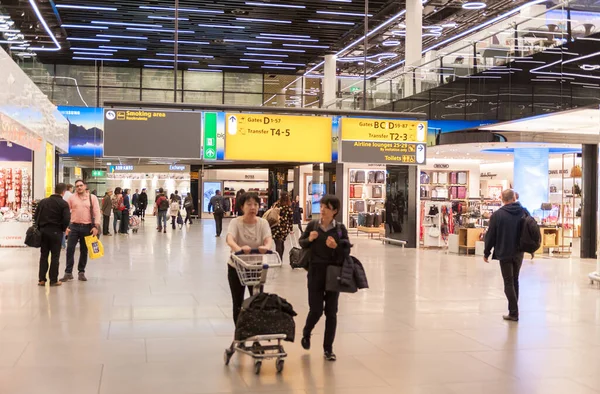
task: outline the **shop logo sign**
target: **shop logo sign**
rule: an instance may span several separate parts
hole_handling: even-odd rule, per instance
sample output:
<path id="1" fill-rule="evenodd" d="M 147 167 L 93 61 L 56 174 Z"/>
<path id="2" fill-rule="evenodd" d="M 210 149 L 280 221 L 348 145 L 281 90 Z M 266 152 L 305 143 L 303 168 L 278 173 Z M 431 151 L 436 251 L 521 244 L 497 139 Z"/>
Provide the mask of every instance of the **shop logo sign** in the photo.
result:
<path id="1" fill-rule="evenodd" d="M 106 116 L 107 119 L 110 120 L 114 120 L 116 117 L 116 113 L 113 111 L 107 111 Z"/>
<path id="2" fill-rule="evenodd" d="M 169 168 L 172 171 L 183 171 L 185 170 L 185 166 L 183 165 L 170 165 Z"/>

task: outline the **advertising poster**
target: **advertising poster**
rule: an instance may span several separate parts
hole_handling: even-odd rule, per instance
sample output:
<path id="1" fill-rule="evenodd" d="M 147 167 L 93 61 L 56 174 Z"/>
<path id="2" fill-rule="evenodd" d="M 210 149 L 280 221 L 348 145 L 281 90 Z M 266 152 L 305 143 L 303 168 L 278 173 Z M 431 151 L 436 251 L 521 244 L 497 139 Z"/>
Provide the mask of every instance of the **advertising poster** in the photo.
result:
<path id="1" fill-rule="evenodd" d="M 81 107 L 59 106 L 58 108 L 61 113 L 69 122 L 69 155 L 76 156 L 103 157 L 104 127 L 103 109 L 95 107 Z"/>

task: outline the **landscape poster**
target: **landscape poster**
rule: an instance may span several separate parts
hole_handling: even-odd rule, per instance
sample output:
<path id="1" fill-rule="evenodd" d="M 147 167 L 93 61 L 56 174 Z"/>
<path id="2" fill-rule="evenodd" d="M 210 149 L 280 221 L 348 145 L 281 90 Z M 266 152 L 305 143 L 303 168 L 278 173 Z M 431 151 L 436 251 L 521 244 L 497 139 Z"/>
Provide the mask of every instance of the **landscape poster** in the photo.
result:
<path id="1" fill-rule="evenodd" d="M 103 132 L 104 126 L 103 109 L 96 107 L 85 107 L 59 106 L 58 108 L 61 113 L 69 122 L 69 150 L 68 154 L 71 156 L 84 156 L 103 157 Z"/>

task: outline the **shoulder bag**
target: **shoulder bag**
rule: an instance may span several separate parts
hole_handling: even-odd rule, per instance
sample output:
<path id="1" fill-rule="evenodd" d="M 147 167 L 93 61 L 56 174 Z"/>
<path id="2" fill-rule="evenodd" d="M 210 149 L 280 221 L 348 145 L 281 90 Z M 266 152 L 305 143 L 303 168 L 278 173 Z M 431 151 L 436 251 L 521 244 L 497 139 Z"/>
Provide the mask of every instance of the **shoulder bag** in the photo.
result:
<path id="1" fill-rule="evenodd" d="M 27 229 L 24 243 L 29 247 L 40 248 L 42 241 L 42 237 L 41 233 L 39 229 L 39 221 L 42 211 L 40 210 L 34 223 L 34 224 Z M 40 207 L 37 208 L 40 209 Z"/>

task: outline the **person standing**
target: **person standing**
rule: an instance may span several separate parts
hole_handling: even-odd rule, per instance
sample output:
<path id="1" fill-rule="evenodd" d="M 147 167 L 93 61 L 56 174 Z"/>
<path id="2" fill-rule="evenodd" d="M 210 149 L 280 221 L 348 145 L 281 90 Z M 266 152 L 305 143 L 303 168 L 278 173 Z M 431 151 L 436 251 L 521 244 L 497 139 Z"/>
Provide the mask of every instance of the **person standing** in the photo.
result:
<path id="1" fill-rule="evenodd" d="M 285 248 L 285 242 L 288 236 L 293 230 L 293 219 L 292 204 L 288 192 L 281 192 L 280 199 L 274 206 L 280 208 L 279 223 L 271 229 L 276 248 L 276 250 L 282 260 L 283 260 L 283 255 Z"/>
<path id="2" fill-rule="evenodd" d="M 217 190 L 215 194 L 211 199 L 208 206 L 208 212 L 210 213 L 212 209 L 216 227 L 216 237 L 220 237 L 222 230 L 222 225 L 224 213 L 224 201 L 220 190 Z"/>
<path id="3" fill-rule="evenodd" d="M 183 206 L 186 211 L 186 217 L 184 223 L 185 224 L 187 224 L 188 220 L 189 220 L 190 225 L 193 224 L 192 219 L 193 209 L 194 207 L 192 194 L 188 193 L 184 200 Z"/>
<path id="4" fill-rule="evenodd" d="M 114 216 L 113 221 L 113 230 L 114 234 L 118 234 L 118 229 L 121 227 L 118 227 L 118 223 L 122 218 L 122 211 L 121 207 L 123 206 L 123 201 L 122 190 L 120 187 L 116 187 L 114 193 L 111 199 L 113 212 Z"/>
<path id="5" fill-rule="evenodd" d="M 329 361 L 336 361 L 336 356 L 333 351 L 333 345 L 336 333 L 339 293 L 326 291 L 327 269 L 329 265 L 341 265 L 350 252 L 350 244 L 346 227 L 342 224 L 338 224 L 334 219 L 340 208 L 340 201 L 336 196 L 326 195 L 320 200 L 320 221 L 311 221 L 300 239 L 301 248 L 310 249 L 311 253 L 307 279 L 308 288 L 309 310 L 304 329 L 301 344 L 304 349 L 309 350 L 311 346 L 310 338 L 313 330 L 324 312 L 326 317 L 324 341 L 323 346 L 325 359 Z"/>
<path id="6" fill-rule="evenodd" d="M 42 200 L 37 207 L 33 223 L 37 223 L 41 234 L 41 252 L 39 264 L 39 277 L 38 286 L 45 286 L 47 274 L 50 281 L 50 286 L 59 286 L 63 283 L 58 280 L 59 268 L 59 263 L 61 248 L 61 241 L 65 232 L 69 225 L 71 216 L 69 205 L 63 198 L 68 186 L 63 183 L 60 183 L 55 186 L 55 193 L 49 197 Z M 50 265 L 48 263 L 49 256 L 51 260 Z"/>
<path id="7" fill-rule="evenodd" d="M 169 208 L 169 201 L 165 195 L 163 188 L 159 188 L 159 193 L 156 198 L 155 203 L 155 211 L 157 215 L 157 228 L 158 232 L 164 231 L 166 234 L 167 220 L 167 216 Z"/>
<path id="8" fill-rule="evenodd" d="M 298 226 L 298 228 L 300 232 L 301 235 L 303 231 L 302 226 L 302 219 L 303 209 L 300 204 L 300 196 L 296 196 L 295 200 L 292 204 L 293 218 L 293 224 Z"/>
<path id="9" fill-rule="evenodd" d="M 67 184 L 66 187 L 66 191 L 62 197 L 68 204 L 68 202 L 70 198 L 73 194 L 73 185 L 71 184 Z M 62 249 L 66 249 L 66 234 L 63 234 L 61 243 L 62 247 Z"/>
<path id="10" fill-rule="evenodd" d="M 148 196 L 146 192 L 146 188 L 143 188 L 142 191 L 139 196 L 138 202 L 141 221 L 145 221 L 145 216 L 146 210 L 148 206 Z"/>
<path id="11" fill-rule="evenodd" d="M 235 211 L 237 217 L 243 216 L 244 212 L 243 214 L 242 205 L 240 204 L 241 198 L 245 193 L 246 193 L 244 189 L 240 189 L 236 194 L 236 199 L 234 211 Z"/>
<path id="12" fill-rule="evenodd" d="M 129 193 L 129 189 L 125 189 L 123 192 L 123 196 L 122 200 L 123 200 L 121 216 L 120 234 L 127 235 L 129 227 L 129 216 L 131 208 Z"/>
<path id="13" fill-rule="evenodd" d="M 175 190 L 174 195 L 174 199 L 181 204 L 182 199 L 178 192 L 178 190 Z"/>
<path id="14" fill-rule="evenodd" d="M 525 214 L 524 208 L 516 200 L 515 192 L 510 189 L 502 191 L 502 200 L 503 206 L 495 212 L 491 217 L 485 238 L 484 261 L 488 264 L 492 248 L 494 251 L 491 259 L 500 260 L 500 266 L 504 282 L 504 291 L 508 301 L 508 306 L 509 314 L 502 317 L 505 320 L 518 322 L 519 318 L 518 302 L 519 296 L 519 277 L 524 255 L 519 249 L 521 221 Z"/>
<path id="15" fill-rule="evenodd" d="M 88 249 L 85 241 L 85 237 L 90 235 L 97 236 L 100 225 L 100 219 L 101 213 L 98 199 L 94 197 L 86 191 L 86 185 L 82 179 L 75 182 L 76 193 L 70 198 L 68 203 L 71 210 L 71 223 L 66 231 L 67 235 L 67 264 L 64 277 L 60 281 L 66 282 L 74 279 L 72 273 L 74 266 L 74 259 L 75 249 L 78 243 L 80 244 L 80 252 L 78 268 L 78 279 L 81 281 L 87 281 L 85 273 L 88 257 Z"/>
<path id="16" fill-rule="evenodd" d="M 105 236 L 113 236 L 109 231 L 111 214 L 112 212 L 112 197 L 113 191 L 108 190 L 105 195 L 102 201 L 101 209 L 103 216 L 103 230 L 102 234 Z"/>
<path id="17" fill-rule="evenodd" d="M 138 211 L 139 207 L 139 189 L 136 189 L 134 194 L 133 194 L 131 199 L 131 203 L 134 208 L 134 215 L 137 214 L 139 215 Z"/>

